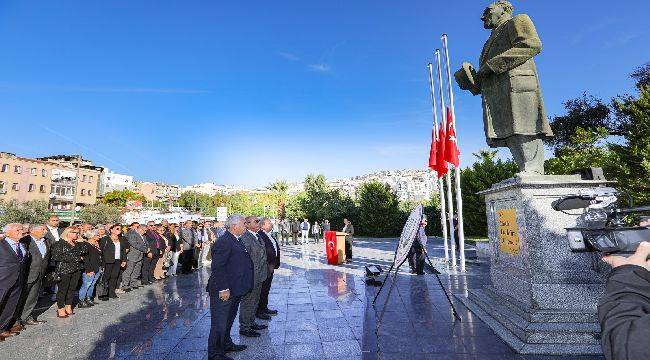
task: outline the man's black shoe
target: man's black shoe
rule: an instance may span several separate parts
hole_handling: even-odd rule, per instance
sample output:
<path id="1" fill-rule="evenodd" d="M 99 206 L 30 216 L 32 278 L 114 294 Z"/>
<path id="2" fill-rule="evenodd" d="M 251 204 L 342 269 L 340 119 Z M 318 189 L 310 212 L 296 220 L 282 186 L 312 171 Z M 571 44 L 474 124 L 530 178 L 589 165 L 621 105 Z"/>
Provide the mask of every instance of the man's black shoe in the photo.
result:
<path id="1" fill-rule="evenodd" d="M 225 349 L 226 352 L 239 352 L 244 350 L 248 347 L 245 345 L 232 344 L 234 345 L 230 347 Z"/>
<path id="2" fill-rule="evenodd" d="M 253 330 L 241 330 L 239 331 L 240 335 L 247 337 L 260 337 L 261 335 L 261 334 Z"/>
<path id="3" fill-rule="evenodd" d="M 266 314 L 262 314 L 258 313 L 257 315 L 256 313 L 256 317 L 259 319 L 266 320 L 271 320 L 271 316 L 270 316 Z"/>
<path id="4" fill-rule="evenodd" d="M 268 308 L 264 310 L 265 313 L 272 316 L 278 314 L 278 311 L 276 310 L 268 309 Z"/>
<path id="5" fill-rule="evenodd" d="M 108 301 L 108 296 L 101 296 L 103 297 L 99 297 L 98 296 L 99 300 L 104 301 Z"/>
<path id="6" fill-rule="evenodd" d="M 267 328 L 268 328 L 268 326 L 263 324 L 253 324 L 251 327 L 251 329 L 258 331 L 263 330 Z"/>
<path id="7" fill-rule="evenodd" d="M 422 272 L 418 272 L 415 274 L 419 275 L 423 275 L 426 273 Z"/>

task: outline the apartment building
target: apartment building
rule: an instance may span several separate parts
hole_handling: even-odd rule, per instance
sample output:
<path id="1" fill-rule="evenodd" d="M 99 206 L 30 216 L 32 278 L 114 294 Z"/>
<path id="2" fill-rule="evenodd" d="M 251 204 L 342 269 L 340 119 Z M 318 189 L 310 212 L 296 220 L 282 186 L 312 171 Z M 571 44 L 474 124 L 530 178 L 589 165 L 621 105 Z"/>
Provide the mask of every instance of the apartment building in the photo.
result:
<path id="1" fill-rule="evenodd" d="M 76 192 L 76 203 L 80 206 L 96 204 L 99 185 L 99 180 L 102 168 L 94 166 L 90 160 L 68 155 L 55 155 L 53 156 L 38 158 L 38 160 L 49 162 L 55 165 L 51 178 L 51 194 L 49 198 L 53 208 L 60 210 L 70 210 L 74 201 L 74 196 Z M 77 163 L 80 164 L 77 170 Z M 79 175 L 77 178 L 77 171 Z"/>
<path id="2" fill-rule="evenodd" d="M 130 190 L 134 190 L 134 183 L 133 176 L 120 174 L 114 172 L 107 168 L 103 168 L 100 176 L 98 196 L 102 196 L 112 191 Z"/>
<path id="3" fill-rule="evenodd" d="M 172 199 L 174 200 L 180 198 L 181 189 L 179 185 L 173 185 L 161 183 L 145 182 L 134 182 L 134 191 L 139 194 L 143 195 L 147 201 L 166 201 Z"/>
<path id="4" fill-rule="evenodd" d="M 37 200 L 48 201 L 51 188 L 51 181 L 52 171 L 56 168 L 56 164 L 51 163 L 44 161 L 20 157 L 10 153 L 0 152 L 0 200 L 7 202 L 14 201 L 20 203 L 32 200 Z"/>

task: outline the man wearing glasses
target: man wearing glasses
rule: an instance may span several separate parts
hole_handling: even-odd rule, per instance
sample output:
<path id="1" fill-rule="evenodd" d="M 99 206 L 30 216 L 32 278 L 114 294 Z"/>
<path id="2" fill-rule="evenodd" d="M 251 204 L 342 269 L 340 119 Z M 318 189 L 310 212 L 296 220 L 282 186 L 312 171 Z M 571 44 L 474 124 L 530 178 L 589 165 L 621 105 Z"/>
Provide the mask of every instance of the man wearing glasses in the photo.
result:
<path id="1" fill-rule="evenodd" d="M 23 326 L 16 325 L 12 328 L 15 313 L 21 296 L 21 292 L 25 283 L 29 260 L 29 254 L 26 248 L 20 241 L 24 234 L 23 224 L 11 223 L 2 228 L 6 238 L 0 241 L 0 342 L 19 333 Z"/>

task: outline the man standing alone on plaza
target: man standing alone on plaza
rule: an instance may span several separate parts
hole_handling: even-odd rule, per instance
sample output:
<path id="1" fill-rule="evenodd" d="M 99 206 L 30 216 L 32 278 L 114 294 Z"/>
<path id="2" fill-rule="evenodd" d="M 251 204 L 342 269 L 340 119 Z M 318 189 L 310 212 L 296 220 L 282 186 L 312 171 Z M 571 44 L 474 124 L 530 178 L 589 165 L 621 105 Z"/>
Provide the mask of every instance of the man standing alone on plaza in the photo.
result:
<path id="1" fill-rule="evenodd" d="M 344 227 L 341 231 L 347 234 L 345 238 L 345 246 L 346 262 L 348 263 L 352 261 L 352 246 L 353 242 L 354 228 L 351 222 L 346 218 L 344 218 Z"/>
<path id="2" fill-rule="evenodd" d="M 266 320 L 270 320 L 270 316 L 277 315 L 279 311 L 268 308 L 269 296 L 273 278 L 274 270 L 279 268 L 280 264 L 280 247 L 275 237 L 271 232 L 274 226 L 269 218 L 263 218 L 260 224 L 261 230 L 258 232 L 259 238 L 263 240 L 265 247 L 267 257 L 268 271 L 268 276 L 262 285 L 260 298 L 256 316 L 261 319 Z"/>
<path id="3" fill-rule="evenodd" d="M 242 298 L 240 309 L 240 335 L 248 337 L 258 337 L 261 335 L 256 331 L 265 329 L 267 325 L 260 325 L 255 323 L 255 317 L 260 298 L 262 285 L 268 276 L 268 268 L 266 250 L 264 243 L 257 234 L 260 229 L 259 224 L 259 219 L 254 216 L 248 216 L 245 223 L 247 230 L 240 238 L 240 240 L 246 248 L 254 265 L 254 278 L 252 291 Z"/>
<path id="4" fill-rule="evenodd" d="M 208 360 L 228 360 L 232 358 L 225 356 L 226 352 L 246 350 L 246 345 L 237 345 L 233 343 L 230 333 L 241 298 L 252 290 L 253 282 L 253 264 L 250 256 L 240 238 L 245 231 L 244 218 L 240 215 L 231 215 L 226 221 L 225 225 L 227 230 L 223 235 L 219 237 L 212 248 L 211 274 L 209 279 L 207 288 L 210 298 L 211 326 L 208 341 Z"/>

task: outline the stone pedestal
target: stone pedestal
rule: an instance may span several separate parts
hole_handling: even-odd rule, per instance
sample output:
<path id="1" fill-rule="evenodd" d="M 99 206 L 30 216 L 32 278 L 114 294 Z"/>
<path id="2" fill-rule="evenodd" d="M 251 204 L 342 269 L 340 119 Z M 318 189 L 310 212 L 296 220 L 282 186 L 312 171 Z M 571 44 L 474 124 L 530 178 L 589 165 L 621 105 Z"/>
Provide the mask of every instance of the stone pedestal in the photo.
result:
<path id="1" fill-rule="evenodd" d="M 490 243 L 491 271 L 492 285 L 483 289 L 469 291 L 468 297 L 457 297 L 516 351 L 526 354 L 602 354 L 599 339 L 600 328 L 597 319 L 597 303 L 604 290 L 604 283 L 608 270 L 597 253 L 572 253 L 569 248 L 565 228 L 574 226 L 580 210 L 573 211 L 569 214 L 555 211 L 551 208 L 551 202 L 565 195 L 576 194 L 581 189 L 605 185 L 605 181 L 585 181 L 576 176 L 540 176 L 508 179 L 481 193 L 485 195 Z"/>

